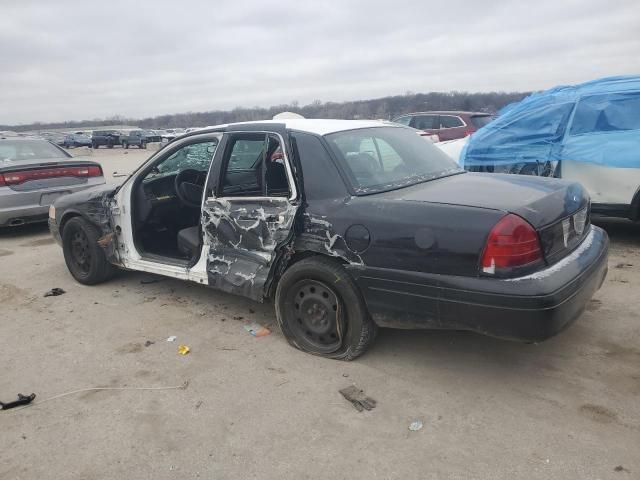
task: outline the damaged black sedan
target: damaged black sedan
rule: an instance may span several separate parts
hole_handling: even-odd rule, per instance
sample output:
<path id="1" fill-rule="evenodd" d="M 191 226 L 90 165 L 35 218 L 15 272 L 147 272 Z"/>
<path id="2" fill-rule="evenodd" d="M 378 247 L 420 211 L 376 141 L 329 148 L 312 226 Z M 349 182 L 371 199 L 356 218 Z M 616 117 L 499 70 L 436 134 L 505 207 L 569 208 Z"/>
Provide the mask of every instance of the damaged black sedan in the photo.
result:
<path id="1" fill-rule="evenodd" d="M 96 284 L 107 280 L 117 268 L 149 272 L 192 281 L 256 300 L 273 299 L 278 323 L 288 341 L 301 350 L 328 357 L 349 360 L 361 355 L 373 341 L 378 327 L 469 330 L 508 339 L 535 343 L 556 334 L 577 318 L 604 280 L 607 270 L 608 235 L 590 223 L 589 197 L 579 184 L 545 178 L 467 173 L 410 128 L 371 121 L 299 120 L 234 124 L 208 128 L 179 137 L 150 158 L 119 187 L 107 186 L 59 198 L 50 211 L 50 229 L 62 246 L 68 270 L 82 284 Z"/>

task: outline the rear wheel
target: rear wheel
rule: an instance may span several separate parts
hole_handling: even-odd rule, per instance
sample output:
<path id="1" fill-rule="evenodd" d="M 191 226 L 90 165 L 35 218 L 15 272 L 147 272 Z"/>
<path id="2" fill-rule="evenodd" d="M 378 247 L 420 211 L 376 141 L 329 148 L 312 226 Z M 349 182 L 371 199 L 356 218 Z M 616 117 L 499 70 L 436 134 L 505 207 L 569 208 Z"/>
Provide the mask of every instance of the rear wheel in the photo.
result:
<path id="1" fill-rule="evenodd" d="M 98 284 L 107 280 L 113 275 L 115 269 L 107 260 L 103 249 L 98 245 L 99 233 L 95 227 L 79 216 L 71 219 L 63 226 L 62 236 L 64 257 L 68 268 L 73 277 L 80 283 L 88 285 Z"/>
<path id="2" fill-rule="evenodd" d="M 142 142 L 139 147 L 142 149 L 146 149 L 147 147 L 146 143 Z"/>
<path id="3" fill-rule="evenodd" d="M 352 278 L 341 265 L 334 261 L 321 257 L 312 257 L 296 263 L 285 272 L 279 282 L 276 292 L 276 315 L 278 324 L 290 344 L 301 350 L 324 357 L 345 360 L 352 360 L 364 353 L 374 340 L 377 329 L 369 315 L 358 288 Z"/>

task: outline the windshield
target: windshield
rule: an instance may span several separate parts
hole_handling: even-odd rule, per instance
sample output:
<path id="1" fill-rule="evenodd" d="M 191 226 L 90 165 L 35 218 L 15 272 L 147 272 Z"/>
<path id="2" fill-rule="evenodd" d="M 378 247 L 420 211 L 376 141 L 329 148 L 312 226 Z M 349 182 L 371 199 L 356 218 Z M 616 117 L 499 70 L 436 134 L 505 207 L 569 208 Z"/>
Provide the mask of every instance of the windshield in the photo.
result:
<path id="1" fill-rule="evenodd" d="M 37 159 L 68 158 L 66 154 L 46 140 L 3 140 L 0 143 L 0 161 L 27 161 Z"/>
<path id="2" fill-rule="evenodd" d="M 326 136 L 330 147 L 349 177 L 357 194 L 373 193 L 402 187 L 463 171 L 454 161 L 427 140 L 416 134 L 414 130 L 405 128 L 381 127 L 338 132 Z"/>

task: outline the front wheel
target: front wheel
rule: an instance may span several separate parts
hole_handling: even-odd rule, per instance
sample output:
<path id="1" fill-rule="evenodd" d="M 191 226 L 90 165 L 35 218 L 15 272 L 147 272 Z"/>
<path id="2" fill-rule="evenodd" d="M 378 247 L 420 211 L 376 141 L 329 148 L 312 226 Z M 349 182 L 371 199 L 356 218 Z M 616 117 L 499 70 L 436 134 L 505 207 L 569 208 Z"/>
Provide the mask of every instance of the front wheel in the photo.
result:
<path id="1" fill-rule="evenodd" d="M 74 217 L 64 225 L 62 233 L 63 252 L 66 264 L 73 277 L 82 284 L 91 285 L 101 283 L 109 279 L 113 274 L 115 269 L 107 260 L 103 249 L 98 245 L 99 233 L 95 227 L 85 220 L 79 217 Z"/>
<path id="2" fill-rule="evenodd" d="M 275 301 L 277 322 L 288 341 L 292 346 L 309 353 L 330 358 L 345 360 L 352 360 L 364 353 L 374 340 L 378 328 L 370 317 L 357 285 L 344 268 L 335 261 L 322 257 L 311 257 L 297 262 L 285 271 L 278 284 Z"/>

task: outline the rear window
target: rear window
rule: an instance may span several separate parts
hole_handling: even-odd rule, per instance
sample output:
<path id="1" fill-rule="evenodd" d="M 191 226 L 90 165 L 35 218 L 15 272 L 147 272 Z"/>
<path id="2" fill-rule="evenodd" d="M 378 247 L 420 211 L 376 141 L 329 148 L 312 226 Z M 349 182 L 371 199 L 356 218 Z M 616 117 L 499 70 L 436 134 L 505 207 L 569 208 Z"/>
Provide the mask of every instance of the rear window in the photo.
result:
<path id="1" fill-rule="evenodd" d="M 474 127 L 478 129 L 482 128 L 483 127 L 489 123 L 494 119 L 494 117 L 490 115 L 475 115 L 477 116 L 472 116 L 471 115 L 470 120 Z"/>
<path id="2" fill-rule="evenodd" d="M 19 161 L 26 161 L 39 159 L 68 158 L 66 154 L 50 143 L 45 140 L 2 140 L 0 143 L 0 162 Z"/>
<path id="3" fill-rule="evenodd" d="M 436 147 L 410 129 L 399 127 L 381 127 L 338 132 L 326 136 L 330 148 L 342 166 L 357 194 L 367 194 L 404 187 L 462 171 L 454 161 Z"/>

